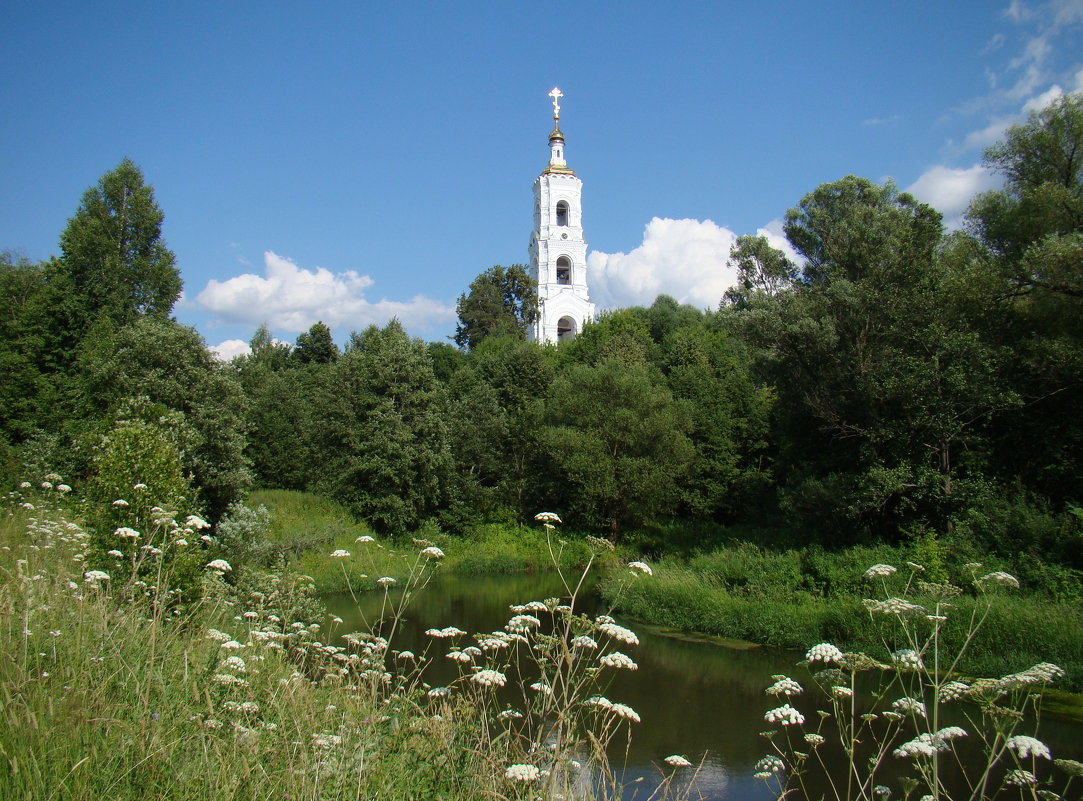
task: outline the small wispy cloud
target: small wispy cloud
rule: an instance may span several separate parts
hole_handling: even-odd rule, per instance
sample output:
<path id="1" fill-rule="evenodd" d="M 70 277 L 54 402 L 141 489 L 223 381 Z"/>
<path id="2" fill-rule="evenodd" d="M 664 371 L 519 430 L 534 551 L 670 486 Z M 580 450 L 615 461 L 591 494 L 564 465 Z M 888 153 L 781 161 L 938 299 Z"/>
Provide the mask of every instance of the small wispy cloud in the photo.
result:
<path id="1" fill-rule="evenodd" d="M 897 124 L 903 119 L 901 115 L 896 114 L 888 117 L 879 118 L 879 117 L 870 118 L 863 120 L 863 125 L 871 127 L 876 126 L 889 126 Z"/>

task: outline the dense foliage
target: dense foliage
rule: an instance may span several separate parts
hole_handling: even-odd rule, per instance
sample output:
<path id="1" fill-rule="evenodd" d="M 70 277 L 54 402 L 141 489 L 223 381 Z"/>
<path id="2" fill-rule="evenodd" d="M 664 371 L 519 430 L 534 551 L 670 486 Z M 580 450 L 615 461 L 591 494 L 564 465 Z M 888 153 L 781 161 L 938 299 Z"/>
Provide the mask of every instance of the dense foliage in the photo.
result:
<path id="1" fill-rule="evenodd" d="M 800 533 L 800 540 L 829 548 L 881 542 L 965 543 L 1010 559 L 1024 553 L 1077 579 L 1083 564 L 1079 518 L 1083 428 L 1083 97 L 1069 96 L 1033 116 L 987 152 L 987 165 L 1005 176 L 1004 188 L 976 198 L 963 231 L 947 232 L 937 211 L 896 188 L 850 175 L 812 190 L 786 216 L 785 233 L 799 259 L 791 260 L 762 237 L 740 237 L 730 257 L 739 279 L 714 310 L 699 310 L 662 295 L 650 306 L 609 311 L 560 348 L 526 342 L 526 329 L 537 313 L 529 277 L 521 266 L 486 269 L 460 298 L 456 347 L 411 339 L 397 322 L 352 335 L 341 352 L 327 326 L 319 322 L 289 347 L 259 329 L 249 355 L 224 366 L 209 357 L 199 336 L 168 318 L 180 286 L 173 256 L 160 239 L 162 215 L 136 166 L 125 160 L 90 190 L 60 238 L 61 257 L 41 265 L 7 255 L 0 264 L 0 361 L 5 371 L 0 408 L 1 455 L 85 481 L 98 469 L 102 439 L 122 418 L 169 429 L 197 510 L 216 520 L 254 479 L 262 486 L 316 491 L 337 499 L 380 531 L 463 530 L 470 524 L 520 522 L 538 508 L 557 510 L 571 525 L 616 539 L 633 534 L 653 549 L 703 549 L 719 544 L 723 526 L 746 523 Z M 696 531 L 691 542 L 648 533 Z"/>

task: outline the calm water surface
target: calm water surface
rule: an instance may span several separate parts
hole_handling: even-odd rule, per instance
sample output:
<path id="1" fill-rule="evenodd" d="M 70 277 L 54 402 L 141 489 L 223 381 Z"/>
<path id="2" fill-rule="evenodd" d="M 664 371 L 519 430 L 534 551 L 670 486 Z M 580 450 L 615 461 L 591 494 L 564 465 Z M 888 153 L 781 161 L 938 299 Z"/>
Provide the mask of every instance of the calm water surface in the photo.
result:
<path id="1" fill-rule="evenodd" d="M 627 782 L 643 776 L 642 782 L 630 785 L 629 797 L 646 798 L 658 779 L 661 759 L 671 754 L 683 754 L 695 763 L 704 760 L 696 786 L 703 797 L 743 801 L 767 801 L 774 798 L 762 782 L 752 778 L 755 763 L 768 751 L 757 733 L 767 728 L 762 713 L 776 704 L 763 693 L 772 675 L 781 673 L 801 679 L 802 671 L 795 667 L 802 654 L 774 649 L 727 647 L 712 641 L 674 636 L 641 624 L 630 623 L 642 642 L 626 649 L 639 665 L 637 672 L 620 671 L 606 696 L 631 706 L 640 713 L 643 722 L 633 727 L 632 745 L 624 775 Z M 392 647 L 436 654 L 447 650 L 447 643 L 423 636 L 427 628 L 453 625 L 472 633 L 500 629 L 511 615 L 509 605 L 566 594 L 558 576 L 550 573 L 530 575 L 466 576 L 440 574 L 412 601 Z M 380 614 L 381 597 L 372 593 L 355 601 L 347 594 L 325 598 L 330 611 L 345 620 L 340 632 L 362 630 Z M 1040 735 L 1056 756 L 1083 760 L 1083 725 L 1049 719 L 1043 721 Z M 436 658 L 426 672 L 426 680 L 434 686 L 450 682 L 458 675 L 451 661 Z M 577 609 L 592 613 L 601 611 L 597 597 L 589 594 Z"/>

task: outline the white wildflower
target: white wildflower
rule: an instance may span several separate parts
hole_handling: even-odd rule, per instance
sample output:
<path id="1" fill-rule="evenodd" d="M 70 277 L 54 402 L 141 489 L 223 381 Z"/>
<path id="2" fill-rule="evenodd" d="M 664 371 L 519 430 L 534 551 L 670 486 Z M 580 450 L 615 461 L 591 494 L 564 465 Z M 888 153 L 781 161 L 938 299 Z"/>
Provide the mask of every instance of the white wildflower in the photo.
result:
<path id="1" fill-rule="evenodd" d="M 536 628 L 540 626 L 540 621 L 537 617 L 530 615 L 516 615 L 506 624 L 505 629 L 510 632 L 525 633 L 529 632 L 532 628 Z"/>
<path id="2" fill-rule="evenodd" d="M 872 579 L 880 577 L 887 577 L 897 572 L 897 569 L 893 566 L 885 564 L 876 564 L 872 566 L 865 572 L 864 577 L 868 579 Z"/>
<path id="3" fill-rule="evenodd" d="M 441 549 L 435 546 L 431 546 L 423 549 L 420 553 L 423 556 L 434 559 L 442 559 L 445 555 Z"/>
<path id="4" fill-rule="evenodd" d="M 128 507 L 129 503 L 125 500 L 121 499 L 117 499 L 112 502 L 113 506 L 121 508 Z"/>
<path id="5" fill-rule="evenodd" d="M 1011 750 L 1021 759 L 1028 757 L 1052 759 L 1050 750 L 1047 745 L 1033 737 L 1022 735 L 1015 735 L 1008 739 L 1006 743 L 1006 747 Z"/>
<path id="6" fill-rule="evenodd" d="M 571 640 L 571 646 L 574 648 L 578 648 L 594 650 L 598 648 L 597 642 L 592 638 L 586 635 L 580 635 Z"/>
<path id="7" fill-rule="evenodd" d="M 996 571 L 987 574 L 978 580 L 980 582 L 990 582 L 1016 588 L 1020 586 L 1019 582 L 1014 576 L 1002 571 Z"/>
<path id="8" fill-rule="evenodd" d="M 797 724 L 800 725 L 806 722 L 804 716 L 797 710 L 788 704 L 782 706 L 768 711 L 764 716 L 765 721 L 772 723 L 779 723 L 784 726 Z"/>
<path id="9" fill-rule="evenodd" d="M 552 688 L 548 684 L 539 681 L 530 685 L 530 689 L 545 695 L 552 695 Z"/>
<path id="10" fill-rule="evenodd" d="M 776 676 L 774 684 L 765 689 L 765 694 L 774 695 L 783 695 L 790 696 L 802 693 L 803 689 L 798 682 L 790 678 L 783 676 Z"/>
<path id="11" fill-rule="evenodd" d="M 206 567 L 213 570 L 221 572 L 231 572 L 232 568 L 226 560 L 222 559 L 215 559 L 207 563 Z"/>
<path id="12" fill-rule="evenodd" d="M 649 565 L 641 561 L 633 561 L 628 563 L 627 567 L 634 571 L 650 576 L 653 576 L 653 570 Z"/>
<path id="13" fill-rule="evenodd" d="M 603 623 L 598 627 L 598 631 L 615 639 L 629 644 L 638 645 L 639 641 L 638 636 L 630 630 L 614 623 Z"/>
<path id="14" fill-rule="evenodd" d="M 363 535 L 355 538 L 355 543 L 371 543 L 375 542 L 374 537 L 367 535 Z"/>
<path id="15" fill-rule="evenodd" d="M 629 657 L 617 650 L 602 657 L 599 661 L 602 666 L 619 669 L 638 670 L 638 665 Z"/>
<path id="16" fill-rule="evenodd" d="M 926 718 L 926 708 L 924 703 L 911 697 L 902 697 L 892 703 L 893 709 L 903 713 L 909 713 L 918 717 Z"/>
<path id="17" fill-rule="evenodd" d="M 133 490 L 139 491 L 143 491 L 147 489 L 148 485 L 144 483 L 140 482 L 133 485 Z"/>
<path id="18" fill-rule="evenodd" d="M 673 754 L 663 759 L 664 762 L 674 767 L 690 767 L 692 763 L 686 758 L 680 755 Z"/>
<path id="19" fill-rule="evenodd" d="M 84 580 L 86 583 L 95 584 L 100 581 L 110 581 L 110 576 L 106 573 L 99 570 L 91 570 L 84 573 Z"/>
<path id="20" fill-rule="evenodd" d="M 825 742 L 825 738 L 821 735 L 816 733 L 809 733 L 804 736 L 805 741 L 814 747 L 822 744 Z"/>
<path id="21" fill-rule="evenodd" d="M 222 665 L 227 668 L 240 672 L 247 672 L 246 664 L 242 658 L 238 656 L 230 656 L 222 662 Z"/>
<path id="22" fill-rule="evenodd" d="M 57 491 L 65 494 L 71 492 L 71 488 L 69 485 L 61 483 L 56 486 Z"/>
<path id="23" fill-rule="evenodd" d="M 383 576 L 376 580 L 376 583 L 386 588 L 391 586 L 397 583 L 397 580 L 395 578 L 388 576 Z"/>
<path id="24" fill-rule="evenodd" d="M 844 686 L 832 686 L 831 691 L 833 696 L 840 699 L 850 699 L 853 695 L 853 691 L 850 687 Z"/>
<path id="25" fill-rule="evenodd" d="M 344 549 L 335 549 L 330 555 L 331 558 L 346 558 L 351 556 L 350 552 Z"/>
<path id="26" fill-rule="evenodd" d="M 511 781 L 527 783 L 537 780 L 541 774 L 540 769 L 535 766 L 527 764 L 511 764 L 505 771 L 505 778 Z"/>
<path id="27" fill-rule="evenodd" d="M 444 698 L 450 696 L 452 693 L 452 688 L 448 687 L 432 687 L 427 693 L 428 697 L 435 698 Z"/>
<path id="28" fill-rule="evenodd" d="M 497 686 L 501 687 L 506 685 L 506 676 L 498 671 L 489 669 L 479 671 L 471 676 L 471 680 L 479 685 L 488 687 Z"/>
<path id="29" fill-rule="evenodd" d="M 213 628 L 207 630 L 207 637 L 220 642 L 225 642 L 232 639 L 230 635 Z"/>
<path id="30" fill-rule="evenodd" d="M 891 654 L 892 663 L 897 667 L 917 670 L 924 667 L 923 661 L 919 653 L 912 649 L 899 649 Z"/>
<path id="31" fill-rule="evenodd" d="M 1020 769 L 1016 769 L 1007 772 L 1004 779 L 1005 784 L 1012 786 L 1031 786 L 1037 784 L 1037 779 L 1035 775 L 1029 771 Z"/>
<path id="32" fill-rule="evenodd" d="M 227 641 L 222 643 L 220 647 L 224 649 L 235 650 L 243 649 L 245 646 L 237 641 L 231 639 Z"/>
<path id="33" fill-rule="evenodd" d="M 562 522 L 557 514 L 550 512 L 542 512 L 535 515 L 534 519 L 539 522 L 558 523 Z"/>
<path id="34" fill-rule="evenodd" d="M 638 723 L 642 721 L 638 713 L 631 707 L 627 705 L 619 703 L 613 703 L 610 710 L 619 717 Z"/>
<path id="35" fill-rule="evenodd" d="M 521 719 L 524 717 L 522 713 L 513 709 L 505 709 L 497 715 L 497 718 L 502 720 L 513 719 Z"/>
<path id="36" fill-rule="evenodd" d="M 107 554 L 115 558 L 122 558 L 123 554 L 121 551 L 114 549 L 107 551 Z"/>
<path id="37" fill-rule="evenodd" d="M 841 659 L 843 655 L 842 651 L 835 646 L 829 643 L 821 643 L 814 646 L 806 653 L 805 660 L 808 662 L 822 661 L 826 663 L 832 663 L 837 662 Z"/>
<path id="38" fill-rule="evenodd" d="M 139 532 L 129 527 L 118 527 L 114 532 L 114 535 L 119 537 L 131 539 L 137 539 L 141 536 Z"/>
<path id="39" fill-rule="evenodd" d="M 767 755 L 759 760 L 755 766 L 756 770 L 768 775 L 776 774 L 785 770 L 785 764 L 782 759 L 774 755 Z"/>
<path id="40" fill-rule="evenodd" d="M 971 688 L 968 684 L 958 681 L 949 681 L 941 687 L 938 693 L 938 698 L 940 702 L 949 702 L 958 699 Z"/>

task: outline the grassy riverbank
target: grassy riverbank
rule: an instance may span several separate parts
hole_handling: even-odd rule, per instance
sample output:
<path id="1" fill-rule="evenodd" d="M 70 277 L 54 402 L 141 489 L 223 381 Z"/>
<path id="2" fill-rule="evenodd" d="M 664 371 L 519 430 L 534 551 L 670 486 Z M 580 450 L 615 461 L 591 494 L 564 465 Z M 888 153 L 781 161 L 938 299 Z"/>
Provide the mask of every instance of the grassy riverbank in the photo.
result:
<path id="1" fill-rule="evenodd" d="M 883 588 L 863 578 L 864 570 L 878 562 L 904 566 L 888 583 L 888 594 L 902 594 L 912 553 L 892 547 L 854 548 L 835 553 L 807 550 L 773 552 L 749 545 L 736 545 L 690 559 L 666 558 L 654 566 L 654 581 L 626 584 L 617 576 L 602 583 L 603 595 L 629 617 L 656 624 L 767 645 L 803 650 L 818 642 L 831 642 L 842 648 L 882 656 L 899 645 L 885 648 L 895 634 L 891 622 L 870 615 L 863 606 L 863 598 L 878 597 Z M 1024 584 L 1021 590 L 989 590 L 979 598 L 968 592 L 953 600 L 954 607 L 943 629 L 943 645 L 952 653 L 961 647 L 972 616 L 987 615 L 959 669 L 972 675 L 1003 675 L 1046 660 L 1064 667 L 1069 675 L 1062 687 L 1083 692 L 1083 603 L 1058 601 Z M 948 575 L 936 577 L 964 587 L 972 587 L 969 572 L 950 562 L 940 568 Z M 986 565 L 980 574 L 1005 567 Z"/>
<path id="2" fill-rule="evenodd" d="M 510 621 L 518 639 L 500 632 L 472 635 L 449 626 L 418 654 L 395 649 L 392 622 L 374 621 L 375 630 L 341 635 L 317 600 L 317 578 L 295 573 L 289 564 L 318 568 L 317 554 L 334 568 L 315 572 L 326 585 L 354 558 L 380 568 L 408 566 L 399 581 L 408 596 L 440 562 L 434 547 L 410 543 L 402 553 L 390 543 L 357 542 L 364 529 L 337 517 L 334 507 L 296 496 L 285 505 L 306 517 L 304 532 L 271 526 L 263 516 L 237 512 L 213 534 L 199 535 L 203 522 L 196 517 L 180 523 L 160 508 L 141 530 L 118 528 L 101 554 L 80 524 L 79 507 L 57 493 L 40 493 L 0 516 L 0 674 L 0 798 L 15 801 L 104 798 L 125 801 L 157 800 L 439 798 L 456 801 L 486 797 L 515 799 L 566 791 L 582 775 L 612 780 L 604 746 L 639 719 L 629 707 L 585 703 L 596 691 L 597 660 L 613 652 L 632 634 L 622 628 L 573 616 L 551 603 Z M 422 679 L 427 662 L 476 642 L 459 678 L 445 688 L 430 688 Z M 186 558 L 200 564 L 194 585 L 176 593 L 174 566 Z M 517 691 L 521 710 L 510 715 L 493 689 L 505 685 Z M 577 691 L 560 695 L 527 690 L 543 679 Z M 570 651 L 573 636 L 596 637 L 595 650 Z M 559 638 L 539 634 L 539 618 L 564 627 Z M 291 538 L 306 544 L 298 556 L 285 547 Z M 332 556 L 328 546 L 353 549 L 350 557 Z M 556 726 L 563 751 L 551 750 Z M 604 797 L 619 797 L 619 788 L 610 787 Z"/>
<path id="3" fill-rule="evenodd" d="M 252 508 L 265 507 L 269 513 L 268 540 L 286 556 L 289 567 L 312 578 L 318 593 L 358 591 L 375 588 L 375 579 L 385 575 L 400 579 L 410 571 L 411 562 L 384 545 L 365 524 L 355 520 L 335 502 L 306 493 L 286 490 L 262 490 L 253 493 L 247 504 Z M 486 524 L 476 526 L 465 537 L 454 537 L 435 531 L 417 533 L 417 537 L 442 548 L 446 553 L 441 569 L 462 573 L 503 573 L 534 572 L 552 569 L 556 561 L 566 568 L 579 568 L 587 563 L 591 555 L 582 538 L 566 533 L 547 538 L 541 526 L 528 527 L 511 524 Z M 358 548 L 357 538 L 374 536 L 377 548 Z M 329 560 L 327 554 L 345 550 L 351 556 Z"/>

